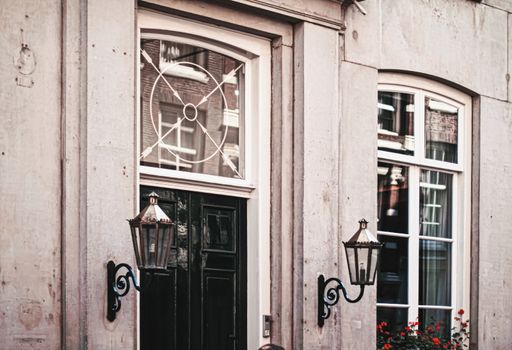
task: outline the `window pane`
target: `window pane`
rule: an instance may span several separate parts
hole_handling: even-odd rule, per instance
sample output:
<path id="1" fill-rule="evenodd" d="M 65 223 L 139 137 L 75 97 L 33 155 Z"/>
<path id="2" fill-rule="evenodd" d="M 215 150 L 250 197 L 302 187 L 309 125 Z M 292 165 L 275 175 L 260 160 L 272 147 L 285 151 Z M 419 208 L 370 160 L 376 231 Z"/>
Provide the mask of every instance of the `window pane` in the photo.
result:
<path id="1" fill-rule="evenodd" d="M 380 162 L 378 164 L 378 230 L 399 233 L 408 233 L 408 168 L 404 166 Z"/>
<path id="2" fill-rule="evenodd" d="M 407 318 L 408 316 L 408 308 L 395 308 L 381 307 L 377 307 L 377 323 L 383 322 L 387 322 L 388 325 L 387 329 L 390 331 L 402 329 L 408 324 Z"/>
<path id="3" fill-rule="evenodd" d="M 451 306 L 451 243 L 420 239 L 419 279 L 419 305 L 432 305 Z"/>
<path id="4" fill-rule="evenodd" d="M 378 94 L 378 149 L 405 154 L 413 155 L 415 142 L 414 133 L 414 95 L 404 93 L 380 91 Z"/>
<path id="5" fill-rule="evenodd" d="M 451 310 L 445 310 L 427 309 L 419 308 L 419 314 L 420 330 L 424 331 L 430 326 L 434 327 L 436 334 L 447 337 L 450 335 L 451 325 Z M 436 327 L 439 326 L 439 329 Z"/>
<path id="6" fill-rule="evenodd" d="M 391 303 L 408 304 L 408 239 L 379 235 L 380 242 L 384 244 L 381 253 L 381 258 L 378 277 L 377 288 L 377 303 Z"/>
<path id="7" fill-rule="evenodd" d="M 435 237 L 452 238 L 452 179 L 453 175 L 431 170 L 422 170 L 420 181 L 420 235 Z"/>
<path id="8" fill-rule="evenodd" d="M 426 158 L 454 163 L 457 163 L 457 149 L 458 127 L 458 108 L 443 102 L 435 100 L 430 98 L 426 98 L 425 103 L 425 138 Z"/>
<path id="9" fill-rule="evenodd" d="M 170 41 L 151 39 L 141 39 L 141 117 L 142 155 L 141 164 L 168 169 L 236 178 L 243 178 L 244 170 L 243 145 L 243 118 L 242 99 L 244 92 L 243 63 L 225 55 L 196 46 Z"/>

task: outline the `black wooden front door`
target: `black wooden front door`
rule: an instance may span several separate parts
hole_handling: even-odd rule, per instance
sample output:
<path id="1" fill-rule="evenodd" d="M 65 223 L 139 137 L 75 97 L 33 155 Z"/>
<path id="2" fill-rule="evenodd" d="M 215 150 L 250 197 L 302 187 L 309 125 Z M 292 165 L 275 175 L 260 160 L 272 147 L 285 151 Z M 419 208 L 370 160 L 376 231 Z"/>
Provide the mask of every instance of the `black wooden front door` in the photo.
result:
<path id="1" fill-rule="evenodd" d="M 147 195 L 152 191 L 158 192 L 160 206 L 175 223 L 175 239 L 172 250 L 168 274 L 155 275 L 148 289 L 140 295 L 140 310 L 141 350 L 246 350 L 246 200 L 237 198 L 149 187 L 141 187 L 141 209 L 147 204 Z"/>

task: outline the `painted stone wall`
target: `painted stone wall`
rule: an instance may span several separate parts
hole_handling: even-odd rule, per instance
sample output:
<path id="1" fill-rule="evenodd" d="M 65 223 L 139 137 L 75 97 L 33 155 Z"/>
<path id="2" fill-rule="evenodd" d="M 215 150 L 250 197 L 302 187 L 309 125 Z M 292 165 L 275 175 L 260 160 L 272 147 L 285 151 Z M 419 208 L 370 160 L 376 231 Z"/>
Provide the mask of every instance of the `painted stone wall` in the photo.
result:
<path id="1" fill-rule="evenodd" d="M 316 276 L 320 273 L 340 275 L 347 280 L 344 256 L 337 244 L 354 233 L 357 218 L 365 217 L 374 224 L 376 189 L 376 169 L 374 119 L 378 71 L 383 69 L 416 72 L 457 84 L 475 96 L 473 258 L 477 261 L 472 311 L 479 317 L 474 327 L 479 349 L 509 349 L 512 343 L 510 330 L 512 269 L 506 254 L 512 249 L 509 212 L 512 189 L 508 182 L 512 159 L 512 92 L 510 82 L 512 35 L 512 7 L 508 0 L 368 0 L 361 2 L 368 14 L 364 16 L 352 6 L 342 10 L 338 1 L 235 0 L 228 4 L 158 0 L 159 5 L 197 12 L 201 17 L 238 23 L 240 28 L 270 33 L 276 17 L 290 28 L 295 24 L 294 42 L 287 42 L 285 48 L 289 62 L 293 51 L 293 77 L 290 65 L 281 67 L 295 83 L 294 91 L 285 91 L 294 116 L 284 122 L 295 131 L 288 141 L 293 146 L 293 183 L 283 191 L 283 208 L 293 208 L 293 235 L 302 235 L 299 244 L 294 236 L 294 253 L 284 257 L 294 271 L 290 290 L 276 289 L 287 296 L 281 326 L 281 340 L 300 349 L 353 349 L 355 342 L 365 349 L 373 348 L 375 333 L 375 289 L 369 288 L 361 304 L 351 305 L 341 302 L 322 330 L 316 328 Z M 136 345 L 136 313 L 134 293 L 125 300 L 117 321 L 109 324 L 105 318 L 105 264 L 109 258 L 133 263 L 125 219 L 136 213 L 135 95 L 135 2 L 122 0 L 106 1 L 31 1 L 4 0 L 0 14 L 0 208 L 0 338 L 6 349 L 56 348 L 129 349 Z M 292 146 L 285 157 L 292 158 Z M 344 35 L 338 30 L 345 25 Z"/>
<path id="2" fill-rule="evenodd" d="M 134 293 L 125 299 L 117 322 L 106 322 L 105 266 L 108 259 L 134 263 L 128 226 L 124 219 L 132 217 L 136 212 L 135 184 L 134 57 L 134 36 L 125 33 L 135 33 L 135 3 L 124 1 L 44 1 L 3 1 L 0 13 L 0 148 L 0 288 L 0 336 L 2 349 L 72 349 L 76 348 L 107 349 L 132 348 L 136 345 Z"/>
<path id="3" fill-rule="evenodd" d="M 59 348 L 61 332 L 61 269 L 60 258 L 61 221 L 60 134 L 61 114 L 60 82 L 61 76 L 60 1 L 47 1 L 44 7 L 39 6 L 39 1 L 22 1 L 8 0 L 2 2 L 0 16 L 0 145 L 0 328 L 1 349 L 12 349 Z"/>
<path id="4" fill-rule="evenodd" d="M 472 284 L 471 310 L 477 322 L 473 323 L 473 347 L 481 349 L 508 349 L 512 344 L 509 321 L 512 310 L 512 301 L 506 288 L 512 281 L 507 253 L 512 247 L 506 227 L 511 226 L 507 214 L 512 193 L 506 176 L 512 156 L 512 148 L 506 135 L 511 132 L 510 57 L 512 27 L 510 23 L 512 8 L 509 1 L 487 0 L 480 2 L 464 0 L 449 1 L 439 0 L 369 0 L 361 3 L 368 11 L 368 16 L 362 16 L 350 6 L 343 16 L 347 25 L 344 46 L 344 58 L 348 61 L 364 65 L 375 70 L 381 69 L 420 73 L 440 80 L 457 84 L 474 96 L 473 169 L 473 207 L 472 254 L 474 269 Z M 342 91 L 342 100 L 349 101 L 357 96 L 356 91 Z"/>

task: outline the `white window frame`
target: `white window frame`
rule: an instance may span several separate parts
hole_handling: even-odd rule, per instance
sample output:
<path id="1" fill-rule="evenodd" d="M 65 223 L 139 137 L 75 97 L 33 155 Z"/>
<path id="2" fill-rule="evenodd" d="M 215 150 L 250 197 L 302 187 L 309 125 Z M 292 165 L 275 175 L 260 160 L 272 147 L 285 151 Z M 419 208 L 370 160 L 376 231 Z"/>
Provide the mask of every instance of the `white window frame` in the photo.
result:
<path id="1" fill-rule="evenodd" d="M 258 348 L 268 341 L 263 336 L 262 315 L 270 314 L 270 161 L 271 81 L 271 41 L 266 39 L 205 23 L 139 8 L 137 22 L 137 52 L 140 51 L 140 39 L 148 32 L 152 32 L 151 37 L 170 39 L 178 38 L 180 42 L 201 46 L 232 57 L 245 63 L 245 121 L 244 135 L 245 179 L 237 179 L 158 168 L 140 165 L 139 158 L 142 151 L 140 141 L 140 69 L 137 69 L 137 132 L 136 136 L 137 146 L 138 188 L 143 185 L 240 197 L 247 198 L 247 306 L 247 349 Z M 234 47 L 249 54 L 241 55 L 227 48 Z"/>
<path id="2" fill-rule="evenodd" d="M 408 238 L 408 304 L 391 304 L 377 303 L 377 307 L 408 308 L 408 322 L 416 321 L 419 314 L 419 244 L 420 240 L 419 231 L 419 182 L 421 169 L 437 170 L 452 174 L 453 206 L 452 235 L 451 239 L 420 236 L 424 239 L 448 242 L 452 242 L 451 307 L 433 306 L 432 309 L 446 309 L 451 310 L 452 318 L 456 317 L 459 309 L 464 309 L 468 318 L 470 307 L 470 269 L 471 265 L 470 254 L 471 230 L 471 186 L 472 102 L 471 97 L 453 88 L 434 81 L 419 77 L 396 73 L 379 73 L 378 90 L 414 94 L 415 112 L 414 126 L 415 140 L 414 155 L 406 155 L 382 150 L 378 150 L 378 161 L 408 166 L 409 195 L 409 211 L 408 234 L 378 231 L 379 235 Z M 425 158 L 424 121 L 424 101 L 427 96 L 454 106 L 459 109 L 458 120 L 458 148 L 457 163 L 444 162 Z"/>

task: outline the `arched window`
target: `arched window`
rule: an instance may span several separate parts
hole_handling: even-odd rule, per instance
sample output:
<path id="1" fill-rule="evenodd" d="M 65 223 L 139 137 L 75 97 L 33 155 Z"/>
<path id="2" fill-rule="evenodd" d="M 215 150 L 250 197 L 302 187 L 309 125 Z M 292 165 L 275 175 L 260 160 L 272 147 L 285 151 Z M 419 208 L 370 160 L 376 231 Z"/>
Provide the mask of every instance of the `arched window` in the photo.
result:
<path id="1" fill-rule="evenodd" d="M 377 292 L 377 317 L 379 322 L 385 321 L 392 326 L 401 327 L 412 321 L 419 321 L 422 329 L 434 320 L 444 323 L 449 331 L 451 322 L 460 308 L 468 309 L 469 303 L 470 185 L 471 155 L 471 100 L 469 96 L 447 86 L 425 79 L 397 74 L 385 73 L 380 75 L 378 97 L 378 199 L 378 232 L 380 241 L 385 243 L 378 277 Z"/>

